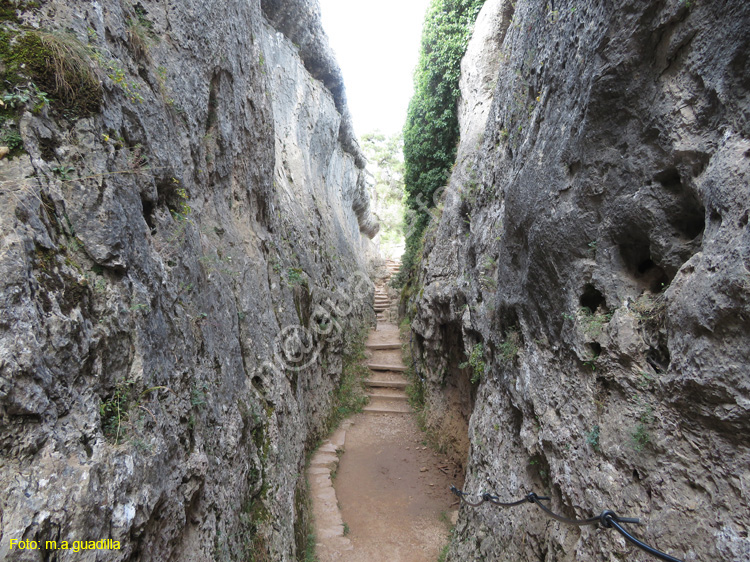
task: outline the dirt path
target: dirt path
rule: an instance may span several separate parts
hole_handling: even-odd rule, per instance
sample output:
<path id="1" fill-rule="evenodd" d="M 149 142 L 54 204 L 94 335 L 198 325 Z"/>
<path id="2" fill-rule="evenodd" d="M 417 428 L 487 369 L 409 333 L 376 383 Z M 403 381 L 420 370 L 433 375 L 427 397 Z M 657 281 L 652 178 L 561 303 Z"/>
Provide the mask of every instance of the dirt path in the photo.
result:
<path id="1" fill-rule="evenodd" d="M 317 554 L 320 562 L 338 560 L 356 562 L 435 562 L 449 537 L 449 531 L 457 513 L 457 504 L 448 487 L 457 481 L 457 470 L 444 458 L 428 448 L 407 403 L 398 329 L 394 324 L 381 323 L 370 335 L 368 342 L 368 363 L 372 374 L 367 384 L 370 401 L 364 412 L 349 419 L 315 454 L 308 473 L 311 483 L 317 540 Z"/>
<path id="2" fill-rule="evenodd" d="M 334 484 L 343 519 L 348 528 L 353 549 L 340 559 L 355 562 L 435 562 L 448 539 L 451 520 L 457 507 L 448 488 L 455 481 L 439 469 L 451 470 L 447 463 L 422 443 L 423 435 L 418 428 L 412 414 L 363 414 L 356 415 L 347 433 L 345 451 L 340 461 Z"/>

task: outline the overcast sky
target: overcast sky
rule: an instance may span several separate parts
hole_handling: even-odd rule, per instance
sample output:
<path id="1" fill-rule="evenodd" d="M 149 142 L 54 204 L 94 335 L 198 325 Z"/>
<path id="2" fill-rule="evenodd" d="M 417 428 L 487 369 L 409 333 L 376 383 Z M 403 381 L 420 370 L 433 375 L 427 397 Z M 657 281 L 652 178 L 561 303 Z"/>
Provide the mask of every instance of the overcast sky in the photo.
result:
<path id="1" fill-rule="evenodd" d="M 413 91 L 413 74 L 418 58 L 422 24 L 429 0 L 320 0 L 324 27 L 343 73 L 349 107 L 352 114 L 355 130 L 360 135 L 378 129 L 389 134 L 401 131 L 406 115 L 406 110 Z"/>

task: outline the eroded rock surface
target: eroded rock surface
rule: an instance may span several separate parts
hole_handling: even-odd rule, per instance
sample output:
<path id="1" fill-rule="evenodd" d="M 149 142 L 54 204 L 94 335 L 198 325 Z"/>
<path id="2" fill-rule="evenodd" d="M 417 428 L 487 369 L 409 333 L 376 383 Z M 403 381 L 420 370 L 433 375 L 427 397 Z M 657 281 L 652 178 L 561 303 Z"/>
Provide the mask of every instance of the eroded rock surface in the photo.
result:
<path id="1" fill-rule="evenodd" d="M 625 0 L 615 6 L 597 2 L 549 3 L 499 1 L 486 3 L 464 63 L 462 112 L 491 105 L 484 124 L 473 113 L 461 115 L 462 139 L 457 166 L 443 200 L 444 209 L 428 231 L 419 280 L 408 303 L 430 412 L 428 424 L 467 466 L 466 491 L 493 491 L 509 502 L 533 491 L 551 496 L 553 509 L 568 516 L 589 517 L 607 508 L 646 522 L 632 531 L 648 543 L 686 560 L 745 560 L 750 554 L 748 507 L 750 403 L 750 230 L 747 225 L 750 170 L 750 115 L 747 53 L 750 6 L 740 1 L 701 2 Z M 641 556 L 612 531 L 558 525 L 531 505 L 506 511 L 488 505 L 462 509 L 449 560 L 599 560 Z M 498 58 L 480 56 L 497 50 Z"/>
<path id="2" fill-rule="evenodd" d="M 369 239 L 377 230 L 364 186 L 364 160 L 351 133 L 341 83 L 326 79 L 340 76 L 319 25 L 317 2 L 295 2 L 303 39 L 258 1 L 103 2 L 86 3 L 44 2 L 20 16 L 23 24 L 54 31 L 79 49 L 102 82 L 101 112 L 88 117 L 57 114 L 48 108 L 22 115 L 20 129 L 28 155 L 0 163 L 0 491 L 0 558 L 11 560 L 95 560 L 95 552 L 9 550 L 9 540 L 119 540 L 123 548 L 106 554 L 107 560 L 293 560 L 302 550 L 308 532 L 302 478 L 305 449 L 324 429 L 340 372 L 345 336 L 366 328 L 374 319 L 370 283 L 366 275 Z M 21 33 L 11 24 L 10 41 Z"/>

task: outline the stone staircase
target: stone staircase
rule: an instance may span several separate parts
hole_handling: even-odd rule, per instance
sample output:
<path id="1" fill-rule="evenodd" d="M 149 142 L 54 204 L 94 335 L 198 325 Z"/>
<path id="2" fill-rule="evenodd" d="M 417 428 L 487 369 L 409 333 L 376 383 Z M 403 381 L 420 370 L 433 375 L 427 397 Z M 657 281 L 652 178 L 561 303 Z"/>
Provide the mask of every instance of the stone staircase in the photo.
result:
<path id="1" fill-rule="evenodd" d="M 396 291 L 388 286 L 392 276 L 398 272 L 402 262 L 394 260 L 388 259 L 385 262 L 385 268 L 382 277 L 376 282 L 375 291 L 374 309 L 379 323 L 396 322 L 398 317 L 397 305 L 391 297 Z"/>
<path id="2" fill-rule="evenodd" d="M 389 275 L 375 287 L 375 310 L 378 314 L 378 323 L 376 329 L 372 331 L 367 342 L 368 366 L 372 374 L 366 384 L 370 401 L 364 409 L 365 412 L 376 414 L 403 414 L 411 412 L 405 391 L 408 382 L 402 373 L 407 370 L 402 360 L 398 326 L 389 322 L 395 315 L 388 289 L 388 282 L 392 274 L 398 270 L 400 263 L 388 260 L 385 264 Z"/>
<path id="3" fill-rule="evenodd" d="M 376 414 L 405 414 L 411 411 L 407 401 L 407 396 L 405 392 L 407 381 L 403 374 L 406 369 L 402 361 L 398 327 L 393 324 L 379 323 L 376 329 L 370 335 L 367 345 L 369 358 L 368 366 L 372 374 L 365 384 L 371 402 L 364 408 L 365 412 Z"/>

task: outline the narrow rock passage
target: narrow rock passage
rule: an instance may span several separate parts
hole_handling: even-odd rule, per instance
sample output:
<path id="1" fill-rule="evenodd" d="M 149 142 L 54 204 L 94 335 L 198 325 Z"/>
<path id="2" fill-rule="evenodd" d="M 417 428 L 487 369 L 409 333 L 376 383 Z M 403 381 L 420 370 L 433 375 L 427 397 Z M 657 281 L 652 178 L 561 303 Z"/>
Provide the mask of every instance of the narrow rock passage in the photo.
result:
<path id="1" fill-rule="evenodd" d="M 381 289 L 376 297 L 376 307 L 381 309 L 377 328 L 371 333 L 368 342 L 369 364 L 372 374 L 367 384 L 370 402 L 363 412 L 349 419 L 335 435 L 321 447 L 313 458 L 309 472 L 314 507 L 318 559 L 322 562 L 333 560 L 379 562 L 435 562 L 447 541 L 458 507 L 448 488 L 461 476 L 453 465 L 428 447 L 406 400 L 404 370 L 397 326 L 386 322 L 389 305 L 386 291 Z"/>

